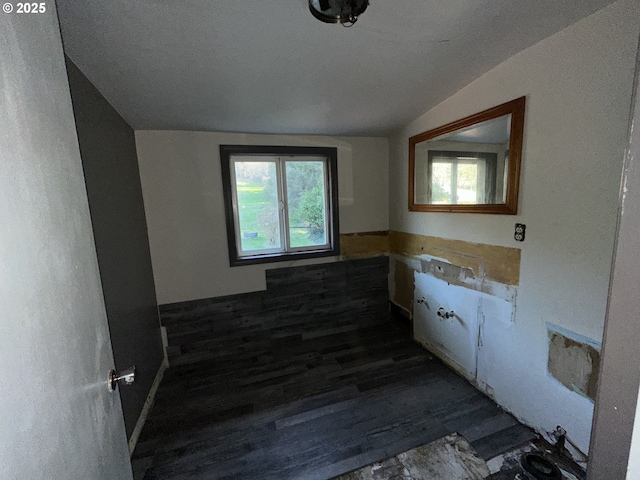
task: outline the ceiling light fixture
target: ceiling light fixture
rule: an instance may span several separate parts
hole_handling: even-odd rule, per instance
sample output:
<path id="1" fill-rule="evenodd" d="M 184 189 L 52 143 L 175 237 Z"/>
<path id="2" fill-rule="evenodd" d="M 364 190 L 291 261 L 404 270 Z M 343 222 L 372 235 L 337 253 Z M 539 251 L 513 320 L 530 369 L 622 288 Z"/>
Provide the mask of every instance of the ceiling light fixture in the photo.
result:
<path id="1" fill-rule="evenodd" d="M 365 11 L 369 4 L 369 0 L 309 0 L 309 8 L 314 17 L 323 22 L 328 23 L 336 23 L 341 24 L 347 27 L 352 26 L 357 20 L 359 16 Z"/>

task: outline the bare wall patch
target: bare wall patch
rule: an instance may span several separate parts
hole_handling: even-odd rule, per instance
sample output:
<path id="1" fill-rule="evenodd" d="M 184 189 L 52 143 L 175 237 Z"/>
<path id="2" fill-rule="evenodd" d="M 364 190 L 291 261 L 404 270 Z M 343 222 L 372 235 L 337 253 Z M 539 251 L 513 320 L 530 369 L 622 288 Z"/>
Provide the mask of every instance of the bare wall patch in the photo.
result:
<path id="1" fill-rule="evenodd" d="M 389 231 L 389 245 L 391 253 L 417 258 L 427 255 L 448 261 L 452 264 L 470 270 L 474 276 L 502 284 L 513 286 L 519 286 L 521 255 L 521 249 L 477 243 L 395 231 Z"/>
<path id="2" fill-rule="evenodd" d="M 550 342 L 549 346 L 548 369 L 551 375 L 569 389 L 593 401 L 595 399 L 600 361 L 600 352 L 588 343 L 583 343 L 570 338 L 557 331 L 549 330 Z"/>
<path id="3" fill-rule="evenodd" d="M 454 285 L 464 286 L 468 285 L 467 279 L 474 279 L 475 277 L 474 273 L 471 268 L 465 268 L 435 259 L 430 259 L 421 261 L 422 273 L 429 273 L 435 277 Z"/>
<path id="4" fill-rule="evenodd" d="M 377 256 L 389 253 L 389 231 L 373 231 L 371 232 L 365 232 L 345 234 L 340 234 L 340 247 L 342 255 L 349 258 L 354 258 L 372 256 Z"/>

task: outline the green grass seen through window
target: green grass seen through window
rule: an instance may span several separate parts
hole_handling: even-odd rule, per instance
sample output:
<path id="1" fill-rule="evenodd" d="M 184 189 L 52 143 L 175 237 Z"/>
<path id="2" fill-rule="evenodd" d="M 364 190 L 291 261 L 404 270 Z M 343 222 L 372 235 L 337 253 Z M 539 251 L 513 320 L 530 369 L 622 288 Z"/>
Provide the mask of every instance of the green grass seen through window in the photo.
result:
<path id="1" fill-rule="evenodd" d="M 267 236 L 259 224 L 258 216 L 269 204 L 266 199 L 265 186 L 257 184 L 252 184 L 246 181 L 237 181 L 237 189 L 240 223 L 241 229 L 240 233 L 242 245 L 242 249 L 247 251 L 274 248 L 274 245 L 269 244 Z M 290 241 L 293 246 L 309 245 L 310 241 L 308 237 L 308 229 L 304 227 L 300 227 L 292 226 L 290 233 Z M 254 238 L 244 238 L 245 232 L 257 232 L 258 236 Z M 295 224 L 296 219 L 291 217 L 292 224 Z"/>

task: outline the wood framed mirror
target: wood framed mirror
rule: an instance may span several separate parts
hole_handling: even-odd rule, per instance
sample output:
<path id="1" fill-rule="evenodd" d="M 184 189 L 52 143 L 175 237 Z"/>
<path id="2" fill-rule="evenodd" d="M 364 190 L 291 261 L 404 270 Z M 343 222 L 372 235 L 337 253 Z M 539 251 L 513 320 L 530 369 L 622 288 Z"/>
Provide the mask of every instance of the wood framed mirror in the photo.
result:
<path id="1" fill-rule="evenodd" d="M 502 214 L 517 215 L 526 97 L 521 97 L 514 100 L 417 135 L 409 138 L 409 211 Z"/>

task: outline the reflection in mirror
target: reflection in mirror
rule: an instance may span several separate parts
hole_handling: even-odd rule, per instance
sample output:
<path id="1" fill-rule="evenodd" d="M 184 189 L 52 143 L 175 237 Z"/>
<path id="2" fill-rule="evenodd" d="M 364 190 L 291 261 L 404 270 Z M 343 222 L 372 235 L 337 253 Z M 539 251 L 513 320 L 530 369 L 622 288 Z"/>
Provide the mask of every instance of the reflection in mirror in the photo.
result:
<path id="1" fill-rule="evenodd" d="M 508 156 L 511 115 L 506 115 L 417 144 L 415 150 L 416 191 L 415 196 L 416 203 L 425 204 L 504 204 L 506 200 L 506 173 L 509 167 L 505 161 Z"/>
<path id="2" fill-rule="evenodd" d="M 514 101 L 411 138 L 410 145 L 410 210 L 427 211 L 452 211 L 483 213 L 517 213 L 517 190 L 524 110 L 524 97 Z M 518 125 L 513 125 L 514 115 Z"/>

